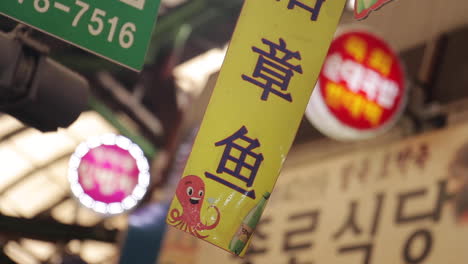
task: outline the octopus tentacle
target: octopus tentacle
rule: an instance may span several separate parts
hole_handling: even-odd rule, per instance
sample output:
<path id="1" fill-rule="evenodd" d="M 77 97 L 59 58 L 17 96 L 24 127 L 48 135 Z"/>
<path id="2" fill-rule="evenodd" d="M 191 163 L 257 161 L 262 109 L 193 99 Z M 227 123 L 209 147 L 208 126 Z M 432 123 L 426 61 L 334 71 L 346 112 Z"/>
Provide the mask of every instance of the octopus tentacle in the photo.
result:
<path id="1" fill-rule="evenodd" d="M 182 230 L 184 225 L 184 221 L 182 219 L 177 226 L 174 226 L 177 228 L 181 230 Z"/>
<path id="2" fill-rule="evenodd" d="M 192 234 L 199 238 L 203 239 L 208 237 L 208 235 L 204 236 L 198 233 L 196 229 L 193 229 L 192 232 Z"/>
<path id="3" fill-rule="evenodd" d="M 170 212 L 170 217 L 169 221 L 172 225 L 173 224 L 182 219 L 182 216 L 180 211 L 174 208 Z"/>
<path id="4" fill-rule="evenodd" d="M 214 208 L 216 210 L 217 214 L 216 219 L 214 223 L 210 225 L 204 225 L 204 224 L 200 222 L 196 229 L 199 230 L 210 230 L 216 227 L 218 224 L 220 220 L 220 212 L 218 208 L 216 206 L 212 205 L 208 208 Z"/>
<path id="5" fill-rule="evenodd" d="M 176 228 L 180 228 L 178 227 L 182 225 L 185 223 L 181 220 L 175 225 L 173 226 Z"/>

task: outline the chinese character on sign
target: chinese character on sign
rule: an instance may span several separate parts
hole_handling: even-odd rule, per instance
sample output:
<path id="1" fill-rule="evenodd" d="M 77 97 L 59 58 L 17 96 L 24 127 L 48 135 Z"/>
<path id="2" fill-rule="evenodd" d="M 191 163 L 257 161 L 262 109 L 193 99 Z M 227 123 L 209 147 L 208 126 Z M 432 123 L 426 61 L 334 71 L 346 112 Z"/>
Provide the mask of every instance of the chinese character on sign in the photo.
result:
<path id="1" fill-rule="evenodd" d="M 286 48 L 286 42 L 280 38 L 279 40 L 279 44 L 274 43 L 266 39 L 262 39 L 263 43 L 269 46 L 269 52 L 260 49 L 254 46 L 252 50 L 260 54 L 252 76 L 241 75 L 243 79 L 252 83 L 258 86 L 264 90 L 261 97 L 262 100 L 266 101 L 270 93 L 272 93 L 292 103 L 292 98 L 290 93 L 284 93 L 281 91 L 287 91 L 291 79 L 294 74 L 293 71 L 302 74 L 302 67 L 299 65 L 293 65 L 288 61 L 294 58 L 298 60 L 302 60 L 299 51 L 293 52 Z M 265 81 L 261 82 L 256 79 L 262 79 Z"/>
<path id="2" fill-rule="evenodd" d="M 247 128 L 244 126 L 227 138 L 215 143 L 215 146 L 225 146 L 224 151 L 216 172 L 219 174 L 226 173 L 244 182 L 247 188 L 252 186 L 261 163 L 263 160 L 263 155 L 253 152 L 254 149 L 261 145 L 257 139 L 252 139 L 246 136 L 248 132 Z M 255 200 L 255 191 L 251 190 L 249 191 L 236 185 L 225 179 L 205 171 L 205 176 L 210 179 L 214 180 L 227 186 L 232 189 L 241 193 Z"/>
<path id="3" fill-rule="evenodd" d="M 309 1 L 315 1 L 315 5 L 316 6 L 312 7 L 300 1 L 296 0 L 289 0 L 288 9 L 292 9 L 296 6 L 298 6 L 308 11 L 312 14 L 311 16 L 311 20 L 314 21 L 316 21 L 320 12 L 323 2 L 325 2 L 325 0 L 306 0 Z M 280 0 L 276 0 L 278 1 Z"/>

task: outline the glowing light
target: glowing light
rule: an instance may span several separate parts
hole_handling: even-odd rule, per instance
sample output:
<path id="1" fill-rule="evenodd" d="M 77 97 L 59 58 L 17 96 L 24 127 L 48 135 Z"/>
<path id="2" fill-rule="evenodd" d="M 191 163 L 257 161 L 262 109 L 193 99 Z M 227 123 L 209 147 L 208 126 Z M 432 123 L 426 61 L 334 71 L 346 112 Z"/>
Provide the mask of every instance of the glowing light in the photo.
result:
<path id="1" fill-rule="evenodd" d="M 132 143 L 130 140 L 124 137 L 120 136 L 118 136 L 116 140 L 116 145 L 125 150 L 129 150 L 128 149 Z"/>
<path id="2" fill-rule="evenodd" d="M 76 156 L 78 155 L 73 155 L 70 159 L 69 163 L 69 167 L 75 169 L 77 169 L 80 163 L 81 157 Z"/>
<path id="3" fill-rule="evenodd" d="M 101 137 L 101 143 L 105 145 L 115 145 L 116 141 L 116 136 L 112 134 L 106 134 Z"/>
<path id="4" fill-rule="evenodd" d="M 94 200 L 88 195 L 83 193 L 80 197 L 79 199 L 81 203 L 85 206 L 89 208 L 93 208 L 92 207 L 94 203 Z"/>
<path id="5" fill-rule="evenodd" d="M 80 144 L 77 148 L 75 152 L 75 156 L 78 158 L 82 158 L 89 150 L 89 147 L 85 144 L 81 143 L 83 144 Z"/>
<path id="6" fill-rule="evenodd" d="M 92 149 L 97 147 L 101 145 L 100 139 L 97 137 L 91 137 L 86 143 L 86 144 L 88 147 L 88 148 Z"/>
<path id="7" fill-rule="evenodd" d="M 77 197 L 79 197 L 84 191 L 80 185 L 78 184 L 73 184 L 71 187 L 72 193 Z"/>
<path id="8" fill-rule="evenodd" d="M 139 200 L 140 199 L 144 197 L 142 196 L 144 196 L 146 192 L 146 188 L 141 186 L 137 185 L 135 189 L 133 191 L 132 196 L 137 199 Z"/>
<path id="9" fill-rule="evenodd" d="M 134 207 L 137 203 L 137 202 L 134 198 L 133 196 L 128 196 L 130 197 L 125 198 L 123 202 L 123 207 L 128 210 Z"/>
<path id="10" fill-rule="evenodd" d="M 78 174 L 77 170 L 76 170 L 78 166 L 76 167 L 70 167 L 68 174 L 68 178 L 70 182 L 72 182 L 77 183 L 78 181 Z"/>
<path id="11" fill-rule="evenodd" d="M 147 161 L 142 159 L 141 159 L 137 161 L 137 165 L 139 170 L 142 171 L 148 171 L 149 169 L 149 165 Z"/>
<path id="12" fill-rule="evenodd" d="M 112 134 L 106 134 L 99 137 L 92 137 L 77 147 L 74 154 L 70 157 L 68 177 L 71 187 L 71 191 L 81 204 L 101 214 L 119 214 L 136 206 L 138 202 L 143 198 L 147 191 L 150 182 L 149 165 L 147 160 L 144 155 L 143 151 L 135 144 L 125 137 Z M 90 184 L 89 180 L 93 180 L 96 176 L 87 175 L 83 178 L 79 173 L 85 173 L 81 171 L 88 173 L 104 170 L 102 167 L 91 171 L 89 161 L 83 163 L 85 156 L 92 150 L 102 146 L 113 146 L 126 151 L 130 156 L 134 158 L 138 169 L 137 180 L 133 189 L 130 189 L 127 196 L 122 199 L 121 202 L 109 202 L 95 200 L 96 196 L 90 195 L 82 188 L 87 188 L 81 185 L 83 180 Z M 102 155 L 98 157 L 104 159 L 108 162 L 119 163 L 118 153 L 115 155 Z M 112 175 L 116 177 L 129 177 L 111 173 L 101 174 L 103 180 L 103 175 L 107 176 Z M 105 181 L 109 184 L 124 181 L 110 178 L 111 182 Z M 110 187 L 107 184 L 105 188 Z M 101 154 L 103 152 L 95 152 Z"/>
<path id="13" fill-rule="evenodd" d="M 143 152 L 136 144 L 132 144 L 129 149 L 130 154 L 137 160 L 141 157 L 143 156 Z"/>
<path id="14" fill-rule="evenodd" d="M 107 206 L 108 205 L 102 202 L 95 202 L 94 206 L 92 208 L 97 212 L 104 214 L 108 213 Z"/>
<path id="15" fill-rule="evenodd" d="M 148 172 L 144 172 L 139 174 L 139 185 L 146 187 L 150 184 L 149 183 L 150 176 Z"/>
<path id="16" fill-rule="evenodd" d="M 124 210 L 124 208 L 123 208 L 121 203 L 112 203 L 108 205 L 108 210 L 110 214 L 118 214 L 123 212 Z"/>

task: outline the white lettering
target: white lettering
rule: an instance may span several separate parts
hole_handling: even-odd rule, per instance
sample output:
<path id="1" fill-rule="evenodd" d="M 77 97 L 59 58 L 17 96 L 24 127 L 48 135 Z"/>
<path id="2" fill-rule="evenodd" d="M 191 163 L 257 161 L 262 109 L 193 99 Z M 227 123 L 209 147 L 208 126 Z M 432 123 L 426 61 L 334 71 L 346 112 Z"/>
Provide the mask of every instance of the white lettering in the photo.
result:
<path id="1" fill-rule="evenodd" d="M 388 109 L 393 107 L 399 91 L 397 83 L 382 76 L 377 72 L 371 69 L 369 69 L 354 61 L 342 58 L 339 54 L 331 54 L 327 60 L 323 68 L 323 75 L 335 83 L 345 82 L 350 90 L 356 93 L 362 91 L 366 96 L 368 100 L 375 101 L 381 106 Z"/>
<path id="2" fill-rule="evenodd" d="M 362 89 L 366 94 L 368 99 L 374 101 L 376 100 L 379 84 L 381 84 L 382 80 L 377 72 L 370 69 L 367 69 L 364 81 L 362 83 Z"/>
<path id="3" fill-rule="evenodd" d="M 94 186 L 93 166 L 88 163 L 89 162 L 83 161 L 82 161 L 78 169 L 78 172 L 80 176 L 81 180 L 82 188 L 85 190 L 89 190 L 95 187 Z"/>
<path id="4" fill-rule="evenodd" d="M 136 179 L 135 179 L 126 173 L 119 173 L 113 170 L 108 168 L 104 168 L 85 161 L 82 161 L 78 169 L 81 181 L 80 181 L 84 190 L 90 190 L 95 189 L 97 184 L 100 192 L 104 195 L 111 195 L 118 191 L 123 191 L 126 196 L 130 195 L 137 183 Z"/>
<path id="5" fill-rule="evenodd" d="M 339 77 L 340 71 L 340 67 L 342 63 L 341 55 L 337 54 L 332 54 L 326 61 L 324 66 L 323 69 L 323 73 L 327 78 L 336 83 L 340 83 L 340 75 Z"/>
<path id="6" fill-rule="evenodd" d="M 365 70 L 361 65 L 353 61 L 349 60 L 344 60 L 340 70 L 341 77 L 347 82 L 348 86 L 349 89 L 354 92 L 359 92 L 363 79 L 365 71 Z"/>
<path id="7" fill-rule="evenodd" d="M 120 177 L 120 189 L 123 190 L 126 196 L 130 195 L 134 188 L 135 188 L 136 184 L 135 180 L 127 175 L 128 174 L 122 174 Z"/>
<path id="8" fill-rule="evenodd" d="M 394 81 L 388 80 L 384 80 L 384 82 L 380 89 L 380 91 L 379 95 L 377 99 L 377 103 L 381 105 L 382 107 L 387 108 L 392 108 L 394 104 L 395 100 L 398 95 L 398 90 L 397 85 Z"/>
<path id="9" fill-rule="evenodd" d="M 117 182 L 117 178 L 114 172 L 110 170 L 103 169 L 99 168 L 101 169 L 97 169 L 95 175 L 100 187 L 100 191 L 105 195 L 109 195 L 114 194 L 117 190 L 118 186 Z"/>

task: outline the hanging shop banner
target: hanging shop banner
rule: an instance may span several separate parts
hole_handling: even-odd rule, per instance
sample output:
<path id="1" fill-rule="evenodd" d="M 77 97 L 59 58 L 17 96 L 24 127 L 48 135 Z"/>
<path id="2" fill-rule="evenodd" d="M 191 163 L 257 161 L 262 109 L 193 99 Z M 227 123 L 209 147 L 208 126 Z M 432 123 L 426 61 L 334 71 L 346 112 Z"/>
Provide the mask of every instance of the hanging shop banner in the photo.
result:
<path id="1" fill-rule="evenodd" d="M 367 18 L 367 17 L 371 12 L 376 10 L 380 8 L 385 4 L 393 0 L 353 0 L 355 1 L 354 8 L 354 13 L 355 19 L 361 20 Z"/>
<path id="2" fill-rule="evenodd" d="M 299 165 L 285 171 L 280 178 L 265 212 L 252 239 L 252 244 L 244 259 L 234 258 L 227 253 L 215 251 L 201 243 L 196 264 L 209 263 L 238 264 L 270 264 L 313 263 L 358 264 L 435 263 L 464 264 L 468 258 L 466 247 L 468 243 L 468 125 L 463 125 L 366 151 L 353 152 L 346 155 Z"/>
<path id="3" fill-rule="evenodd" d="M 398 57 L 388 44 L 378 37 L 366 31 L 360 30 L 345 31 L 338 35 L 332 43 L 308 106 L 306 112 L 306 116 L 316 128 L 326 135 L 339 140 L 355 140 L 373 137 L 389 129 L 399 118 L 406 103 L 407 91 L 405 86 L 403 69 Z"/>
<path id="4" fill-rule="evenodd" d="M 306 1 L 296 1 L 246 0 L 203 121 L 168 215 L 167 223 L 237 255 L 243 255 L 272 190 L 292 143 L 311 93 L 345 5 L 345 0 L 326 1 L 322 0 Z"/>
<path id="5" fill-rule="evenodd" d="M 111 134 L 107 134 L 100 137 L 94 137 L 79 145 L 70 159 L 69 166 L 69 180 L 72 192 L 77 199 L 85 206 L 99 213 L 106 214 L 118 214 L 131 209 L 142 199 L 146 192 L 150 181 L 149 166 L 142 150 L 128 139 L 124 137 Z"/>
<path id="6" fill-rule="evenodd" d="M 2 0 L 0 7 L 0 13 L 64 40 L 77 46 L 135 70 L 141 70 L 159 8 L 160 0 L 113 0 L 109 1 L 89 0 Z"/>

